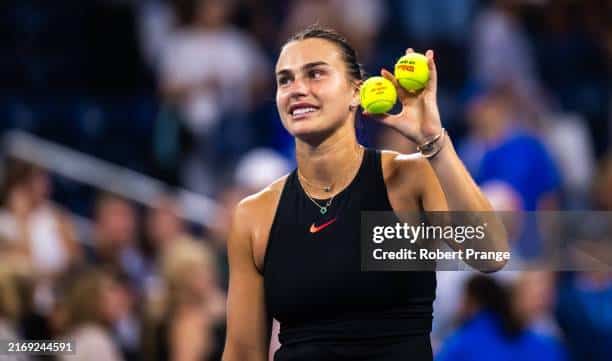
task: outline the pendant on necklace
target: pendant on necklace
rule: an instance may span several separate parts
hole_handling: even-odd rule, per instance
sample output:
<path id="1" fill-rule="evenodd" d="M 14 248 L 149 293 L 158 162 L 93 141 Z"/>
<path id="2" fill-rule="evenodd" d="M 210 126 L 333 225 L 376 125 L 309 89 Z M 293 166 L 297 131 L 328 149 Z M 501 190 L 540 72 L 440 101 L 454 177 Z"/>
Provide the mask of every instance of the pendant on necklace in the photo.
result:
<path id="1" fill-rule="evenodd" d="M 327 211 L 327 207 L 321 207 L 320 209 L 320 213 L 324 215 Z"/>

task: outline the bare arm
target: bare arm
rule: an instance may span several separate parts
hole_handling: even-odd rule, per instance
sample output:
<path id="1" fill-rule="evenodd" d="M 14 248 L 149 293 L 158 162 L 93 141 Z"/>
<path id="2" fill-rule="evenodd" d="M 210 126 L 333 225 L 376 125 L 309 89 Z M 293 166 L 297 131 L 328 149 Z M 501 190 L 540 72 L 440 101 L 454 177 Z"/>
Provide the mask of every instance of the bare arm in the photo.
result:
<path id="1" fill-rule="evenodd" d="M 486 251 L 507 252 L 509 248 L 505 227 L 499 218 L 494 212 L 488 200 L 482 193 L 467 171 L 455 152 L 451 142 L 447 139 L 447 143 L 437 156 L 432 160 L 421 160 L 421 165 L 423 177 L 422 190 L 422 206 L 425 211 L 454 211 L 458 213 L 451 213 L 450 221 L 472 226 L 485 225 L 485 236 L 482 240 L 474 239 L 468 242 L 462 243 L 447 241 L 450 247 L 456 250 L 463 250 L 471 248 L 477 251 Z M 506 262 L 482 261 L 473 259 L 468 263 L 473 267 L 482 271 L 497 271 L 504 266 Z"/>
<path id="2" fill-rule="evenodd" d="M 451 140 L 447 135 L 443 141 L 443 147 L 440 151 L 429 163 L 434 171 L 446 196 L 449 211 L 493 211 L 488 199 L 482 193 L 456 153 Z"/>
<path id="3" fill-rule="evenodd" d="M 267 315 L 264 300 L 263 277 L 258 271 L 254 262 L 252 242 L 252 233 L 248 226 L 252 224 L 254 207 L 247 201 L 242 202 L 237 206 L 228 242 L 228 250 L 230 270 L 227 315 L 227 337 L 222 361 L 267 361 L 269 346 L 271 321 Z"/>
<path id="4" fill-rule="evenodd" d="M 469 247 L 478 251 L 508 251 L 509 247 L 504 225 L 494 213 L 492 207 L 472 178 L 457 155 L 449 137 L 442 135 L 438 142 L 444 146 L 434 158 L 413 160 L 418 164 L 421 188 L 419 193 L 424 211 L 441 210 L 469 212 L 469 218 L 475 219 L 469 223 L 487 224 L 484 240 L 470 243 Z M 382 123 L 394 129 L 416 144 L 423 145 L 428 141 L 441 134 L 443 130 L 437 103 L 437 72 L 432 49 L 425 53 L 430 77 L 424 89 L 417 93 L 411 93 L 402 88 L 390 71 L 382 70 L 381 75 L 391 81 L 395 86 L 402 105 L 402 112 L 395 114 L 371 115 Z M 479 262 L 471 265 L 483 271 L 494 271 L 503 267 L 504 263 Z M 450 241 L 450 246 L 456 249 L 467 246 Z M 412 171 L 411 166 L 402 166 L 402 174 Z M 412 48 L 406 50 L 407 55 L 414 53 Z M 445 197 L 445 205 L 441 200 Z"/>

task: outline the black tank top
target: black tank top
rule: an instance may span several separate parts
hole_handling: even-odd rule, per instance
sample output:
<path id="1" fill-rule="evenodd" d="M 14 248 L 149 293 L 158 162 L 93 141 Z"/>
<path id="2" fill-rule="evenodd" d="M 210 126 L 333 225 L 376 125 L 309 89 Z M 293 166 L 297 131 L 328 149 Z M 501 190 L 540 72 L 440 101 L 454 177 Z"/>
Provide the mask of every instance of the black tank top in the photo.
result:
<path id="1" fill-rule="evenodd" d="M 279 338 L 282 346 L 275 356 L 275 360 L 403 360 L 409 357 L 414 360 L 431 360 L 429 336 L 436 283 L 434 272 L 361 272 L 360 267 L 360 227 L 361 211 L 392 211 L 382 173 L 380 152 L 367 148 L 361 166 L 352 182 L 334 198 L 326 214 L 321 214 L 320 210 L 306 195 L 294 170 L 287 178 L 271 229 L 264 261 L 264 278 L 265 298 L 268 314 L 281 322 Z M 318 200 L 322 206 L 326 200 Z"/>

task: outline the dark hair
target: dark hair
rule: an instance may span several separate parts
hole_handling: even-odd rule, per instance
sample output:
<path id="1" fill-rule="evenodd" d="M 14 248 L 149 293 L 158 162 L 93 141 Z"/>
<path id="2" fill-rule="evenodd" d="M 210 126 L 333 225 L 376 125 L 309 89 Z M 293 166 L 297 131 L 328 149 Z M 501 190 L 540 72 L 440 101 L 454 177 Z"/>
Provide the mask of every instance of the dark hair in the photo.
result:
<path id="1" fill-rule="evenodd" d="M 341 54 L 348 71 L 348 75 L 353 79 L 359 81 L 365 79 L 365 73 L 361 64 L 357 62 L 357 55 L 355 49 L 350 45 L 345 37 L 335 30 L 323 27 L 317 24 L 314 24 L 299 32 L 290 37 L 285 45 L 291 42 L 314 38 L 324 39 L 331 42 L 337 46 Z"/>
<path id="2" fill-rule="evenodd" d="M 41 169 L 37 166 L 31 163 L 15 158 L 9 158 L 5 160 L 4 170 L 4 174 L 3 178 L 0 182 L 0 204 L 6 206 L 8 199 L 9 192 L 16 187 L 24 184 L 32 179 Z"/>
<path id="3" fill-rule="evenodd" d="M 95 199 L 93 208 L 94 218 L 98 218 L 104 208 L 109 204 L 113 204 L 114 202 L 118 202 L 123 204 L 127 204 L 131 208 L 131 202 L 126 198 L 116 193 L 103 191 L 97 194 Z"/>
<path id="4" fill-rule="evenodd" d="M 504 287 L 491 277 L 482 275 L 474 275 L 467 283 L 465 287 L 465 291 L 468 297 L 474 301 L 482 309 L 491 312 L 499 318 L 503 332 L 508 338 L 513 338 L 519 335 L 523 329 L 523 324 L 517 316 L 511 305 L 511 295 L 508 289 Z"/>

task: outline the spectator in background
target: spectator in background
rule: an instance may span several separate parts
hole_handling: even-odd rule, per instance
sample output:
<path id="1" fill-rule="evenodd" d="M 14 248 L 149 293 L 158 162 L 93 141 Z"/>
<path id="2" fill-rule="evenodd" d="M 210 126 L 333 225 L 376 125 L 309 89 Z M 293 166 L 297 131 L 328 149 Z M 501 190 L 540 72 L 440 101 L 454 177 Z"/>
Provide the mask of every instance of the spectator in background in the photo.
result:
<path id="1" fill-rule="evenodd" d="M 610 360 L 610 341 L 612 337 L 612 273 L 603 270 L 599 272 L 593 271 L 562 274 L 559 284 L 556 314 L 573 360 L 580 361 L 601 361 Z"/>
<path id="2" fill-rule="evenodd" d="M 150 266 L 151 272 L 148 276 L 145 288 L 145 297 L 159 293 L 163 287 L 162 263 L 165 257 L 173 248 L 177 244 L 184 242 L 202 242 L 202 240 L 196 240 L 188 231 L 185 224 L 181 218 L 180 209 L 176 199 L 173 196 L 166 194 L 157 199 L 154 207 L 148 210 L 145 222 L 148 253 L 150 259 L 148 263 Z"/>
<path id="3" fill-rule="evenodd" d="M 566 356 L 560 344 L 553 340 L 536 334 L 526 330 L 524 325 L 511 308 L 510 293 L 493 279 L 483 275 L 475 275 L 467 282 L 459 316 L 463 325 L 444 344 L 441 350 L 436 356 L 436 361 L 465 360 L 475 361 L 482 360 L 514 361 L 529 360 L 566 360 Z"/>
<path id="4" fill-rule="evenodd" d="M 143 341 L 143 352 L 146 360 L 220 360 L 225 334 L 225 296 L 217 285 L 214 254 L 200 243 L 192 241 L 182 241 L 173 245 L 163 257 L 162 268 L 164 290 L 161 294 L 153 295 L 148 301 L 147 324 Z"/>
<path id="5" fill-rule="evenodd" d="M 526 127 L 525 120 L 516 116 L 515 109 L 522 107 L 511 84 L 491 88 L 474 97 L 467 107 L 470 130 L 467 138 L 459 147 L 459 152 L 467 167 L 479 184 L 484 185 L 490 181 L 503 181 L 520 194 L 523 210 L 530 211 L 540 209 L 549 209 L 558 207 L 557 192 L 560 186 L 560 176 L 555 163 L 538 134 Z"/>
<path id="6" fill-rule="evenodd" d="M 458 146 L 458 152 L 476 181 L 482 188 L 487 188 L 490 183 L 502 184 L 518 195 L 522 211 L 549 210 L 558 209 L 561 180 L 557 167 L 539 134 L 525 126 L 525 120 L 516 115 L 515 109 L 520 109 L 522 103 L 511 84 L 505 84 L 490 89 L 475 96 L 468 106 L 469 136 Z M 533 260 L 543 255 L 543 242 L 534 231 L 536 226 L 534 217 L 527 217 L 522 234 L 513 246 L 514 258 L 518 256 Z"/>
<path id="7" fill-rule="evenodd" d="M 19 293 L 18 281 L 15 272 L 9 269 L 9 263 L 5 263 L 5 259 L 0 256 L 0 340 L 16 340 L 23 339 L 23 335 L 19 331 L 19 322 L 23 306 Z M 13 356 L 0 356 L 0 360 L 26 361 L 31 359 L 25 355 L 15 355 Z"/>
<path id="8" fill-rule="evenodd" d="M 386 2 L 379 0 L 314 0 L 297 0 L 293 2 L 282 28 L 281 36 L 279 40 L 280 44 L 284 43 L 290 35 L 314 23 L 336 29 L 342 33 L 347 34 L 347 38 L 354 47 L 360 59 L 366 63 L 370 63 L 376 55 L 374 52 L 377 38 L 387 15 Z"/>
<path id="9" fill-rule="evenodd" d="M 341 24 L 341 19 L 333 1 L 317 0 L 294 0 L 288 10 L 289 11 L 281 28 L 282 29 L 277 40 L 279 44 L 284 43 L 289 36 L 297 31 L 314 23 L 327 27 L 340 28 Z"/>
<path id="10" fill-rule="evenodd" d="M 52 339 L 57 329 L 54 318 L 58 303 L 56 297 L 51 293 L 53 284 L 49 279 L 40 280 L 40 275 L 36 273 L 33 266 L 22 252 L 0 247 L 0 295 L 0 339 L 15 339 L 15 337 L 8 337 L 5 332 L 12 332 L 17 335 L 16 339 L 35 340 Z M 42 310 L 37 296 L 40 297 L 40 288 L 39 283 L 45 281 L 45 296 L 51 297 L 44 304 L 48 309 Z"/>
<path id="11" fill-rule="evenodd" d="M 560 330 L 554 317 L 555 289 L 556 284 L 554 273 L 547 271 L 526 271 L 520 273 L 517 279 L 513 282 L 511 292 L 514 311 L 521 322 L 529 331 L 546 336 L 556 338 L 560 340 L 561 336 Z"/>
<path id="12" fill-rule="evenodd" d="M 102 193 L 96 201 L 94 215 L 94 239 L 86 249 L 88 261 L 91 264 L 107 268 L 128 279 L 133 290 L 141 291 L 149 271 L 138 245 L 137 223 L 135 211 L 128 201 L 115 195 Z"/>
<path id="13" fill-rule="evenodd" d="M 524 105 L 528 105 L 531 111 L 535 111 L 542 106 L 540 99 L 541 93 L 532 46 L 519 17 L 520 5 L 518 0 L 494 0 L 491 5 L 480 13 L 475 20 L 473 37 L 471 42 L 473 46 L 472 51 L 471 73 L 474 80 L 489 87 L 502 83 L 512 84 L 515 89 L 519 89 L 524 99 Z"/>
<path id="14" fill-rule="evenodd" d="M 20 314 L 21 302 L 18 291 L 16 279 L 4 263 L 4 259 L 0 259 L 0 339 L 5 340 L 14 340 L 18 339 L 17 335 L 17 327 Z"/>
<path id="15" fill-rule="evenodd" d="M 404 32 L 422 44 L 429 43 L 443 39 L 450 39 L 455 42 L 459 43 L 465 41 L 465 36 L 469 31 L 469 27 L 473 12 L 476 4 L 476 0 L 440 0 L 436 1 L 420 0 L 413 0 L 411 1 L 398 1 L 399 8 L 401 12 L 398 17 L 403 25 Z"/>
<path id="16" fill-rule="evenodd" d="M 178 105 L 180 116 L 194 141 L 194 148 L 188 166 L 184 169 L 187 185 L 193 190 L 210 194 L 216 188 L 215 179 L 209 178 L 213 172 L 204 171 L 218 166 L 216 156 L 225 155 L 237 155 L 251 145 L 249 130 L 251 126 L 246 122 L 245 115 L 254 105 L 255 95 L 265 84 L 266 62 L 263 53 L 253 39 L 229 23 L 229 16 L 233 10 L 233 2 L 222 0 L 199 0 L 194 2 L 194 7 L 178 7 L 178 17 L 182 23 L 171 35 L 163 52 L 160 71 L 161 92 L 167 104 Z"/>
<path id="17" fill-rule="evenodd" d="M 387 16 L 387 5 L 385 1 L 381 0 L 334 0 L 338 12 L 341 16 L 341 31 L 346 34 L 349 41 L 354 47 L 361 61 L 368 65 L 375 61 L 377 47 L 376 42 Z"/>
<path id="18" fill-rule="evenodd" d="M 4 179 L 2 183 L 2 210 L 0 210 L 0 237 L 8 243 L 4 246 L 13 248 L 26 254 L 40 276 L 51 278 L 65 270 L 80 259 L 81 251 L 76 240 L 74 228 L 65 212 L 52 204 L 50 199 L 51 187 L 49 176 L 44 170 L 26 162 L 13 159 L 7 162 Z"/>
<path id="19" fill-rule="evenodd" d="M 563 113 L 553 113 L 541 119 L 542 123 L 540 129 L 548 147 L 562 174 L 563 207 L 569 209 L 589 209 L 589 192 L 595 169 L 595 148 L 589 133 L 586 120 L 577 114 Z M 568 153 L 568 149 L 573 150 Z"/>
<path id="20" fill-rule="evenodd" d="M 146 218 L 146 235 L 150 246 L 153 250 L 153 257 L 157 258 L 164 254 L 166 250 L 170 248 L 175 243 L 185 240 L 191 240 L 192 238 L 186 228 L 186 226 L 180 216 L 181 214 L 180 208 L 175 198 L 170 195 L 163 195 L 155 201 L 155 206 L 148 210 Z"/>
<path id="21" fill-rule="evenodd" d="M 80 273 L 73 279 L 68 281 L 62 303 L 66 317 L 65 324 L 66 333 L 63 338 L 73 340 L 77 348 L 74 355 L 61 355 L 60 360 L 89 361 L 118 361 L 123 360 L 117 344 L 113 341 L 112 330 L 113 325 L 127 312 L 126 291 L 110 273 L 96 269 L 90 269 Z"/>
<path id="22" fill-rule="evenodd" d="M 436 351 L 439 347 L 441 342 L 447 338 L 457 327 L 456 318 L 461 306 L 456 300 L 461 298 L 467 281 L 476 274 L 475 270 L 441 271 L 436 272 L 437 287 L 436 292 L 437 297 L 434 303 L 434 315 L 431 335 L 432 345 Z M 481 188 L 496 212 L 505 212 L 499 215 L 514 215 L 522 209 L 522 202 L 517 192 L 513 190 L 511 186 L 503 182 L 498 181 L 489 183 Z M 514 224 L 507 217 L 504 221 L 510 244 L 514 243 L 520 233 L 520 224 Z M 512 282 L 515 277 L 515 271 L 501 270 L 492 276 L 501 282 Z M 516 265 L 516 260 L 512 257 L 506 267 L 516 269 L 521 266 Z"/>
<path id="23" fill-rule="evenodd" d="M 118 276 L 128 289 L 129 302 L 130 307 L 114 325 L 114 332 L 123 353 L 129 357 L 136 354 L 140 340 L 139 329 L 140 331 L 138 309 L 133 307 L 146 290 L 146 283 L 152 273 L 149 263 L 145 259 L 139 245 L 136 215 L 132 205 L 126 200 L 111 194 L 102 194 L 98 199 L 95 206 L 94 240 L 86 249 L 89 263 L 96 266 L 110 271 Z"/>
<path id="24" fill-rule="evenodd" d="M 4 252 L 27 263 L 27 267 L 31 267 L 31 277 L 24 285 L 25 292 L 22 323 L 24 333 L 28 336 L 45 337 L 51 332 L 48 318 L 55 308 L 56 299 L 53 293 L 54 282 L 60 274 L 81 261 L 82 251 L 77 242 L 72 223 L 62 209 L 55 206 L 50 199 L 51 185 L 48 173 L 32 164 L 11 158 L 6 165 L 1 193 L 3 203 L 0 212 L 0 244 L 0 248 L 4 248 Z"/>
<path id="25" fill-rule="evenodd" d="M 161 65 L 161 58 L 163 49 L 166 45 L 173 28 L 176 24 L 176 17 L 168 1 L 164 0 L 145 0 L 137 2 L 138 10 L 138 16 L 139 36 L 143 54 L 149 66 L 153 69 L 158 69 Z"/>
<path id="26" fill-rule="evenodd" d="M 561 274 L 559 278 L 559 284 L 557 296 L 556 315 L 573 359 L 579 361 L 601 361 L 610 359 L 610 341 L 612 337 L 612 274 L 608 267 L 604 267 L 598 272 L 590 263 L 589 271 Z M 612 158 L 609 154 L 601 163 L 593 185 L 592 197 L 595 210 L 608 212 L 612 210 Z M 609 257 L 610 253 L 609 239 L 597 243 L 602 247 L 591 251 L 595 252 L 593 259 Z M 589 224 L 592 228 L 604 226 L 610 227 L 610 216 L 603 215 L 606 224 Z M 603 235 L 610 235 L 610 229 L 603 230 Z M 591 217 L 602 219 L 602 215 Z M 604 260 L 604 266 L 611 263 Z"/>

